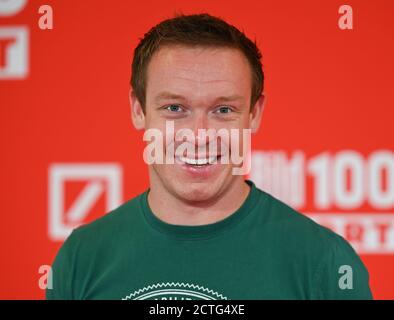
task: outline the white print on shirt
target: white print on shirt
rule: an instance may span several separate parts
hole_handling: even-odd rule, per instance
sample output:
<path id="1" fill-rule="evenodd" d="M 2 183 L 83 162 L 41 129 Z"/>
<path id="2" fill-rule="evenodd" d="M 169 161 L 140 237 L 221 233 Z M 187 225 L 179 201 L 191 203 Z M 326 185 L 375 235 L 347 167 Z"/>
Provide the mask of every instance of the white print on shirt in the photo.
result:
<path id="1" fill-rule="evenodd" d="M 193 284 L 186 283 L 172 282 L 171 283 L 167 282 L 168 283 L 159 283 L 147 286 L 132 293 L 121 299 L 124 300 L 227 300 L 227 297 L 212 290 L 204 287 Z"/>

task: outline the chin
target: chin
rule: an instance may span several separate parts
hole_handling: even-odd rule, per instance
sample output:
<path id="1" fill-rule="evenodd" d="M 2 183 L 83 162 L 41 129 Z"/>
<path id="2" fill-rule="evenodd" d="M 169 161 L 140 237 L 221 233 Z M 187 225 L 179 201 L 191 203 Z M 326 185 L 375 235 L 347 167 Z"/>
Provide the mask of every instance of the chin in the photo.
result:
<path id="1" fill-rule="evenodd" d="M 172 195 L 181 200 L 192 203 L 193 202 L 208 202 L 215 201 L 220 194 L 231 181 L 231 167 L 222 167 L 211 175 L 198 175 L 185 173 L 183 170 L 173 170 L 173 166 L 171 170 L 155 170 L 155 171 L 162 182 L 164 188 L 168 190 Z"/>
<path id="2" fill-rule="evenodd" d="M 211 183 L 205 182 L 197 182 L 195 183 L 191 183 L 178 185 L 175 189 L 178 197 L 188 202 L 203 202 L 208 201 L 215 198 L 219 190 L 215 190 L 215 186 Z"/>
<path id="3" fill-rule="evenodd" d="M 174 189 L 176 193 L 178 198 L 182 199 L 190 203 L 197 202 L 203 203 L 204 201 L 206 204 L 210 203 L 214 203 L 218 200 L 228 187 L 231 182 L 230 182 L 225 179 L 217 179 L 212 181 L 196 182 L 181 184 L 177 185 Z"/>

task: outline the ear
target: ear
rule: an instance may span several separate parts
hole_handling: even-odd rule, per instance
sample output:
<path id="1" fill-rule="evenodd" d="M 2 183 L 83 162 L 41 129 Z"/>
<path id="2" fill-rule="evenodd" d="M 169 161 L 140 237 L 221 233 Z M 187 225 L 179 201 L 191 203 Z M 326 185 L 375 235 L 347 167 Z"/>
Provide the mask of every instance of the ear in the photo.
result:
<path id="1" fill-rule="evenodd" d="M 145 128 L 145 115 L 141 105 L 139 101 L 132 90 L 133 89 L 130 89 L 129 94 L 129 99 L 131 110 L 131 116 L 132 122 L 134 126 L 137 130 L 141 130 Z"/>
<path id="2" fill-rule="evenodd" d="M 252 132 L 252 133 L 256 133 L 259 129 L 265 104 L 266 98 L 264 94 L 262 94 L 257 101 L 252 110 L 250 113 L 250 128 Z"/>

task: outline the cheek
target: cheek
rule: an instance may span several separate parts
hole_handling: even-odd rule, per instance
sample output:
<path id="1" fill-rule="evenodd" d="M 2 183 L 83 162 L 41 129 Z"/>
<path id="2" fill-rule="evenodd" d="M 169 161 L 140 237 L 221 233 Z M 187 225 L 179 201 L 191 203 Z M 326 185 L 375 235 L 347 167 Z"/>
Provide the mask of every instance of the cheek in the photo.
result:
<path id="1" fill-rule="evenodd" d="M 165 138 L 166 132 L 166 122 L 158 117 L 156 117 L 148 116 L 146 119 L 146 129 L 155 130 L 161 134 L 163 138 Z"/>

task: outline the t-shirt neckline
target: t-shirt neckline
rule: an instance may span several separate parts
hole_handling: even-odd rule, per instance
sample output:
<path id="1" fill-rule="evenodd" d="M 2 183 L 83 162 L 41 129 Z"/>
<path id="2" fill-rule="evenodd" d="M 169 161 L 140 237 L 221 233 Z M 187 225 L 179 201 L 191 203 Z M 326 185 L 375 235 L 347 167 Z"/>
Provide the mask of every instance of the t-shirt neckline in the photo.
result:
<path id="1" fill-rule="evenodd" d="M 201 225 L 178 225 L 165 222 L 157 217 L 152 211 L 148 202 L 148 197 L 149 189 L 141 195 L 140 202 L 144 218 L 148 223 L 152 227 L 156 230 L 173 238 L 189 240 L 209 238 L 222 233 L 235 225 L 243 219 L 252 209 L 255 205 L 258 199 L 258 190 L 253 182 L 249 180 L 244 181 L 251 187 L 247 197 L 239 208 L 234 212 L 223 219 L 213 223 Z"/>

